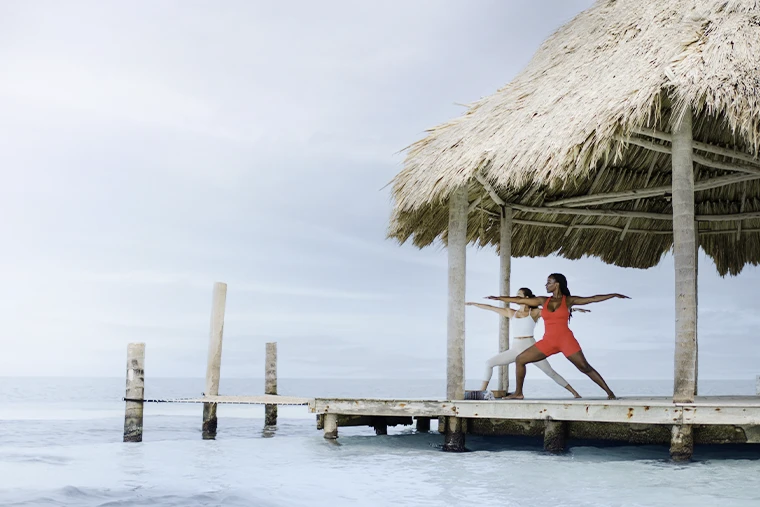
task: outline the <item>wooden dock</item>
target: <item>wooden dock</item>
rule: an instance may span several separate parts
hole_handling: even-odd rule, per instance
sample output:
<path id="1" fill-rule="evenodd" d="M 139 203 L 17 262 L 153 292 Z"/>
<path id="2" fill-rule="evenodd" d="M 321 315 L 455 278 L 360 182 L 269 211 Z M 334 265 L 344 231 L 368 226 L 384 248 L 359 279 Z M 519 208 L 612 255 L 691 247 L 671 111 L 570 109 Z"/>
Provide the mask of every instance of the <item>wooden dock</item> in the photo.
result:
<path id="1" fill-rule="evenodd" d="M 450 433 L 472 434 L 483 435 L 513 435 L 543 437 L 545 450 L 556 452 L 564 450 L 567 439 L 619 441 L 637 444 L 671 444 L 671 455 L 677 458 L 691 456 L 693 444 L 760 443 L 760 396 L 722 396 L 718 397 L 698 397 L 694 402 L 680 403 L 665 397 L 630 397 L 613 400 L 591 398 L 562 400 L 549 399 L 480 401 L 474 400 L 451 400 L 318 398 L 309 402 L 309 410 L 318 415 L 318 428 L 324 430 L 326 439 L 337 439 L 339 426 L 370 425 L 380 434 L 386 433 L 384 425 L 411 424 L 416 419 L 418 430 L 428 431 L 431 419 L 438 419 L 440 433 L 447 434 L 446 445 Z M 456 445 L 464 448 L 463 440 Z"/>
<path id="2" fill-rule="evenodd" d="M 219 394 L 223 326 L 226 285 L 218 282 L 214 287 L 205 394 L 199 397 L 152 399 L 144 397 L 145 371 L 145 343 L 130 343 L 127 349 L 124 442 L 141 442 L 143 432 L 143 411 L 145 403 L 195 403 L 203 405 L 202 434 L 204 439 L 214 439 L 217 432 L 217 405 L 265 405 L 265 426 L 277 425 L 277 407 L 281 405 L 303 406 L 316 415 L 317 429 L 323 430 L 325 439 L 337 440 L 339 426 L 370 426 L 379 435 L 387 434 L 387 427 L 415 424 L 418 432 L 429 432 L 433 418 L 438 421 L 438 431 L 444 435 L 443 450 L 464 451 L 466 435 L 515 435 L 542 438 L 546 451 L 559 452 L 565 449 L 568 440 L 617 441 L 635 444 L 669 444 L 671 456 L 678 461 L 691 458 L 694 444 L 760 444 L 760 376 L 756 396 L 697 397 L 687 401 L 674 401 L 674 397 L 626 397 L 615 400 L 597 398 L 504 400 L 442 399 L 311 398 L 279 395 L 277 391 L 277 343 L 266 344 L 264 395 L 232 396 Z"/>

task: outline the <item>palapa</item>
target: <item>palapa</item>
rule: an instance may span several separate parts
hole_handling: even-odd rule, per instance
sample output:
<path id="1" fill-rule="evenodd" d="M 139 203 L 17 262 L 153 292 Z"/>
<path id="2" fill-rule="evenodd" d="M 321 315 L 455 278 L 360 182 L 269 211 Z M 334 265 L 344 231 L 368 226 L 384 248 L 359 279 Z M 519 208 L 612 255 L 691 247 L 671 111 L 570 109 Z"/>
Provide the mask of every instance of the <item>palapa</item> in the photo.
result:
<path id="1" fill-rule="evenodd" d="M 447 239 L 448 203 L 451 192 L 466 185 L 469 194 L 468 241 L 480 246 L 499 245 L 500 199 L 513 209 L 512 256 L 517 257 L 557 254 L 572 260 L 590 255 L 617 266 L 647 268 L 656 265 L 673 246 L 670 197 L 671 167 L 669 133 L 688 107 L 693 113 L 695 201 L 700 247 L 715 261 L 719 274 L 738 274 L 746 264 L 760 263 L 760 94 L 760 2 L 747 0 L 602 0 L 573 19 L 547 39 L 524 70 L 514 80 L 495 93 L 472 104 L 463 116 L 429 130 L 426 137 L 408 147 L 403 169 L 392 181 L 394 205 L 388 235 L 402 243 L 410 240 L 420 248 Z"/>

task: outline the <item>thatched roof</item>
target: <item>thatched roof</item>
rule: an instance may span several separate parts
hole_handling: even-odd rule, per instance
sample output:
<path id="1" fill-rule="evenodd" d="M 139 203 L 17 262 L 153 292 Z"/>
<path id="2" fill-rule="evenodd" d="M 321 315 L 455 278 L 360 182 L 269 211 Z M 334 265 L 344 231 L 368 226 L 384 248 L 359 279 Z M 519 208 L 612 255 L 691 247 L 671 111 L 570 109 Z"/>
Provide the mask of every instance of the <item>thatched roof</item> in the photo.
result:
<path id="1" fill-rule="evenodd" d="M 696 181 L 737 174 L 722 167 L 737 163 L 749 172 L 760 167 L 757 155 L 760 150 L 760 0 L 602 0 L 561 28 L 543 44 L 527 67 L 511 82 L 494 94 L 471 105 L 465 115 L 430 130 L 425 138 L 408 147 L 403 170 L 392 180 L 394 204 L 388 236 L 423 247 L 446 237 L 449 195 L 456 189 L 468 185 L 470 202 L 480 200 L 469 215 L 469 240 L 479 245 L 498 244 L 500 208 L 475 178 L 479 173 L 507 203 L 544 208 L 553 201 L 575 196 L 670 185 L 671 162 L 666 134 L 688 106 L 694 113 L 694 140 L 711 145 L 705 149 L 695 146 Z M 584 216 L 522 211 L 514 214 L 513 256 L 543 256 L 554 253 L 573 259 L 590 255 L 619 266 L 645 268 L 654 266 L 672 246 L 672 224 L 666 220 L 609 216 Z M 750 217 L 744 220 L 700 222 L 700 245 L 715 261 L 719 272 L 736 274 L 748 263 L 760 263 L 760 219 Z M 755 179 L 695 192 L 696 214 L 707 215 L 760 211 L 760 180 Z M 667 214 L 672 210 L 667 192 L 651 198 L 585 206 L 589 208 Z M 734 156 L 725 153 L 710 148 L 721 147 L 740 153 Z"/>

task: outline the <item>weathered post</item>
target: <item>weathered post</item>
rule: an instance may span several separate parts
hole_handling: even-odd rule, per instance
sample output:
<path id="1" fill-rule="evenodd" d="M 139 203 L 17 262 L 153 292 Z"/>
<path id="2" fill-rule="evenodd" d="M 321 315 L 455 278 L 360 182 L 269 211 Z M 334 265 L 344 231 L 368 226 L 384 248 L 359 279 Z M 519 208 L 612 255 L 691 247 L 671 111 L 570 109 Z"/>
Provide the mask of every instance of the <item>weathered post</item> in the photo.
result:
<path id="1" fill-rule="evenodd" d="M 210 325 L 210 335 L 206 376 L 205 396 L 218 396 L 219 392 L 220 374 L 224 320 L 226 300 L 227 284 L 220 282 L 216 282 L 213 289 L 211 318 Z M 217 428 L 217 403 L 204 403 L 203 412 L 202 434 L 204 439 L 215 439 Z"/>
<path id="2" fill-rule="evenodd" d="M 449 452 L 461 452 L 465 451 L 465 430 L 464 428 L 465 420 L 458 417 L 446 417 L 446 429 L 443 450 Z"/>
<path id="3" fill-rule="evenodd" d="M 694 186 L 694 177 L 692 153 L 692 110 L 687 106 L 682 118 L 673 118 L 672 151 L 673 226 L 675 281 L 675 302 L 676 332 L 674 382 L 674 402 L 693 402 L 696 392 L 697 330 L 697 308 L 696 261 L 697 243 L 695 223 Z"/>
<path id="4" fill-rule="evenodd" d="M 691 425 L 673 425 L 671 435 L 670 456 L 673 461 L 687 461 L 691 459 L 693 454 L 693 434 Z"/>
<path id="5" fill-rule="evenodd" d="M 125 414 L 123 442 L 141 442 L 143 431 L 144 385 L 144 367 L 145 343 L 128 343 L 126 373 Z"/>
<path id="6" fill-rule="evenodd" d="M 500 261 L 500 294 L 509 296 L 511 293 L 510 283 L 511 273 L 511 261 L 512 249 L 511 245 L 512 233 L 512 209 L 502 205 L 501 212 L 499 253 Z M 499 341 L 499 353 L 508 350 L 510 345 L 509 338 L 509 329 L 510 319 L 504 316 L 500 316 Z M 499 367 L 499 373 L 497 381 L 497 390 L 509 391 L 509 365 Z"/>
<path id="7" fill-rule="evenodd" d="M 560 453 L 565 452 L 567 431 L 567 423 L 563 421 L 557 421 L 550 419 L 545 419 L 544 446 L 544 450 L 553 453 Z"/>
<path id="8" fill-rule="evenodd" d="M 427 417 L 416 417 L 416 431 L 419 433 L 427 433 L 430 431 L 431 423 L 431 419 Z"/>
<path id="9" fill-rule="evenodd" d="M 324 438 L 330 440 L 334 440 L 338 438 L 338 427 L 337 414 L 331 414 L 327 413 L 329 414 L 324 414 L 323 423 L 324 434 Z"/>
<path id="10" fill-rule="evenodd" d="M 266 344 L 265 373 L 265 394 L 270 395 L 277 395 L 277 342 L 271 342 Z M 271 404 L 265 405 L 265 426 L 275 426 L 277 423 L 277 405 Z"/>
<path id="11" fill-rule="evenodd" d="M 756 393 L 759 397 L 760 395 L 760 375 L 756 376 Z"/>
<path id="12" fill-rule="evenodd" d="M 380 436 L 381 435 L 387 435 L 387 429 L 388 425 L 385 417 L 373 417 L 372 427 L 374 428 L 376 435 Z"/>
<path id="13" fill-rule="evenodd" d="M 463 186 L 451 193 L 449 204 L 448 245 L 448 301 L 447 324 L 447 400 L 464 400 L 465 327 L 465 292 L 468 197 L 467 187 Z M 461 423 L 454 417 L 448 417 L 447 422 L 444 450 L 451 451 L 464 450 L 464 436 Z"/>

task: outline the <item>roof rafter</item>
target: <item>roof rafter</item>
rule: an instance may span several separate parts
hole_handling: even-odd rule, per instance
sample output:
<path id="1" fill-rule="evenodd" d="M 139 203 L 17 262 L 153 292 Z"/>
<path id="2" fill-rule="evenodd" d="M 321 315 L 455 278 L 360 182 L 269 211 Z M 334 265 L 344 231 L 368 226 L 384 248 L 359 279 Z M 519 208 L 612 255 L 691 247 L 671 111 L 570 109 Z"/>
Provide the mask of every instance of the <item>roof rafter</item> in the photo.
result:
<path id="1" fill-rule="evenodd" d="M 744 161 L 755 165 L 760 164 L 760 159 L 747 153 L 729 149 L 703 142 L 693 140 L 692 145 L 693 149 Z M 652 138 L 668 142 L 672 142 L 672 135 L 655 129 L 633 129 L 633 133 L 644 136 L 652 137 Z"/>
<path id="2" fill-rule="evenodd" d="M 619 202 L 666 195 L 672 192 L 672 185 L 662 185 L 662 186 L 647 188 L 587 195 L 557 200 L 545 204 L 548 206 L 567 206 L 571 207 L 580 206 L 589 206 Z M 760 174 L 738 174 L 718 177 L 694 183 L 694 192 L 706 190 L 743 182 L 756 180 L 760 179 Z"/>
<path id="3" fill-rule="evenodd" d="M 739 164 L 717 161 L 711 159 L 693 152 L 692 157 L 693 161 L 704 166 L 723 170 L 741 172 L 751 174 L 760 174 L 760 168 Z M 628 138 L 621 136 L 615 136 L 615 139 L 624 143 L 635 145 L 649 150 L 661 153 L 671 154 L 672 150 L 670 146 L 662 145 L 646 139 L 633 137 Z"/>

